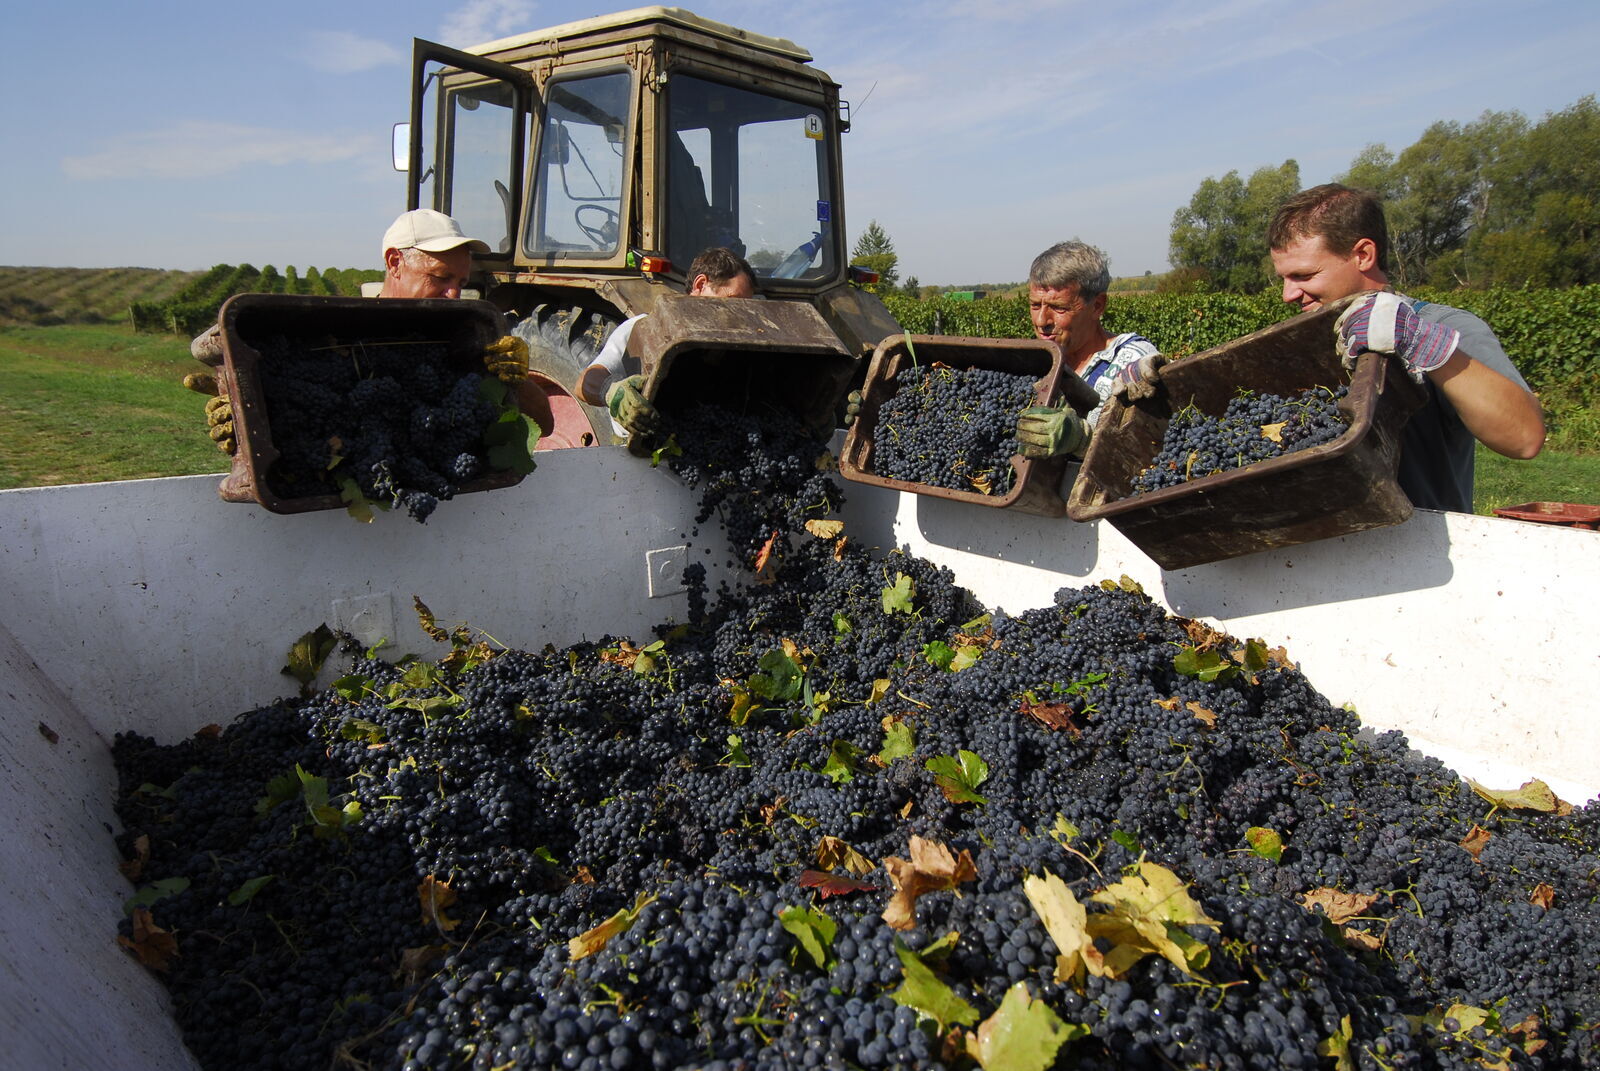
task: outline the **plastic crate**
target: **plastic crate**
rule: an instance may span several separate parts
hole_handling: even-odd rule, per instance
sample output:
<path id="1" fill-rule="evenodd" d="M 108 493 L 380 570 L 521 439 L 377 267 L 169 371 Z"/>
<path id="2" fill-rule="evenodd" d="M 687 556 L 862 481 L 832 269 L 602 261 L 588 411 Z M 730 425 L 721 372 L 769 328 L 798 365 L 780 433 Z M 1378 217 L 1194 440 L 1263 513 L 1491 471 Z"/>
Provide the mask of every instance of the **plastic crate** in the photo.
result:
<path id="1" fill-rule="evenodd" d="M 1594 505 L 1551 502 L 1531 502 L 1513 506 L 1497 508 L 1492 511 L 1495 516 L 1504 518 L 1592 530 L 1600 530 L 1600 506 Z"/>
<path id="2" fill-rule="evenodd" d="M 439 299 L 374 299 L 243 293 L 230 298 L 220 309 L 217 324 L 196 339 L 191 350 L 197 358 L 213 368 L 221 389 L 232 401 L 236 447 L 231 470 L 219 485 L 219 496 L 229 502 L 254 502 L 274 513 L 291 514 L 346 507 L 337 493 L 296 496 L 279 495 L 272 485 L 269 474 L 280 453 L 273 443 L 257 343 L 278 334 L 329 348 L 330 359 L 337 359 L 331 346 L 355 347 L 424 338 L 448 341 L 451 357 L 462 373 L 483 370 L 482 355 L 485 346 L 506 333 L 505 318 L 495 306 L 483 301 Z M 513 486 L 523 478 L 521 473 L 507 471 L 487 474 L 458 486 L 457 494 Z"/>
<path id="3" fill-rule="evenodd" d="M 1164 569 L 1177 569 L 1400 523 L 1409 517 L 1413 507 L 1396 481 L 1402 427 L 1426 396 L 1396 360 L 1372 354 L 1361 356 L 1352 374 L 1343 369 L 1334 347 L 1334 323 L 1349 298 L 1163 367 L 1156 396 L 1127 405 L 1113 397 L 1104 410 L 1068 500 L 1067 513 L 1075 521 L 1107 520 Z M 1351 419 L 1347 430 L 1336 440 L 1280 457 L 1143 494 L 1130 495 L 1134 478 L 1153 461 L 1172 414 L 1191 404 L 1216 417 L 1240 389 L 1286 396 L 1314 386 L 1334 387 L 1347 383 L 1350 391 L 1339 407 Z"/>
<path id="4" fill-rule="evenodd" d="M 861 411 L 846 437 L 840 460 L 840 474 L 849 480 L 896 490 L 1044 516 L 1060 516 L 1066 508 L 1058 490 L 1069 459 L 1036 460 L 1013 455 L 1013 486 L 1002 496 L 952 489 L 878 475 L 872 464 L 880 409 L 893 397 L 897 372 L 911 364 L 914 350 L 917 363 L 941 363 L 957 369 L 983 369 L 1034 376 L 1036 404 L 1059 404 L 1063 397 L 1082 416 L 1100 402 L 1092 388 L 1064 368 L 1056 344 L 1043 340 L 999 339 L 925 335 L 899 335 L 887 337 L 875 350 L 863 386 Z"/>
<path id="5" fill-rule="evenodd" d="M 640 355 L 643 393 L 670 422 L 672 414 L 697 403 L 714 403 L 740 414 L 773 410 L 789 412 L 809 428 L 829 425 L 859 363 L 813 306 L 799 302 L 733 298 L 711 299 L 674 296 L 661 298 L 630 335 L 630 351 Z"/>

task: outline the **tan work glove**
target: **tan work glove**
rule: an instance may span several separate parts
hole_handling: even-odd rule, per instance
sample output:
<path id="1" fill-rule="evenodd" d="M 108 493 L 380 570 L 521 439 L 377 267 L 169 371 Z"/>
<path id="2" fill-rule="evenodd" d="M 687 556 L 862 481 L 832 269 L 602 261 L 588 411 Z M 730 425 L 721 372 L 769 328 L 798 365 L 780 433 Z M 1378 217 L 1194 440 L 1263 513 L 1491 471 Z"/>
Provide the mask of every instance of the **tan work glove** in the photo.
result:
<path id="1" fill-rule="evenodd" d="M 511 383 L 526 379 L 529 371 L 529 351 L 525 340 L 513 335 L 505 335 L 485 348 L 484 361 L 486 368 L 504 382 Z"/>
<path id="2" fill-rule="evenodd" d="M 208 435 L 222 452 L 230 456 L 235 455 L 236 447 L 233 417 L 230 400 L 221 394 L 215 377 L 210 373 L 188 373 L 183 379 L 183 385 L 188 389 L 210 397 L 205 406 L 206 421 Z"/>

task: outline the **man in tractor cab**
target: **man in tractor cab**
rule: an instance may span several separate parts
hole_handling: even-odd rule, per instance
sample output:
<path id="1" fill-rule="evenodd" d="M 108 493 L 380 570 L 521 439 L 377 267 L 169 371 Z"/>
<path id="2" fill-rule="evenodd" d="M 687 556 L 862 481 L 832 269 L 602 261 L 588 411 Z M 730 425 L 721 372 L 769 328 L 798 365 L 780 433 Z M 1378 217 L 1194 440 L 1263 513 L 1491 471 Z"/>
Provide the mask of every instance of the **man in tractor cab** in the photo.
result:
<path id="1" fill-rule="evenodd" d="M 661 430 L 660 414 L 642 393 L 644 384 L 639 357 L 628 354 L 628 343 L 634 327 L 645 315 L 627 319 L 615 328 L 594 360 L 580 375 L 577 385 L 577 396 L 587 404 L 606 407 L 612 415 L 613 426 L 619 436 L 653 435 Z M 692 261 L 686 276 L 686 294 L 691 297 L 750 298 L 756 294 L 756 275 L 750 264 L 731 249 L 719 246 L 705 249 Z"/>
<path id="2" fill-rule="evenodd" d="M 458 298 L 470 274 L 472 252 L 490 252 L 487 243 L 466 237 L 453 217 L 430 209 L 417 209 L 400 214 L 383 235 L 384 280 L 378 298 Z M 548 432 L 552 421 L 549 404 L 542 389 L 528 380 L 528 350 L 524 340 L 507 334 L 487 346 L 483 358 L 487 370 L 516 388 L 519 408 Z M 211 396 L 205 407 L 208 435 L 223 452 L 231 456 L 236 450 L 232 407 L 211 373 L 190 373 L 183 378 L 184 387 Z"/>
<path id="3" fill-rule="evenodd" d="M 1415 507 L 1472 513 L 1475 441 L 1509 458 L 1529 459 L 1539 454 L 1546 433 L 1540 405 L 1486 323 L 1466 311 L 1394 294 L 1387 276 L 1387 229 L 1381 204 L 1374 193 L 1337 184 L 1326 184 L 1302 191 L 1280 207 L 1268 229 L 1268 244 L 1275 272 L 1283 279 L 1283 300 L 1307 311 L 1362 291 L 1377 291 L 1350 305 L 1335 323 L 1336 347 L 1349 366 L 1362 351 L 1389 354 L 1399 359 L 1413 379 L 1424 385 L 1429 398 L 1404 427 L 1397 480 Z"/>

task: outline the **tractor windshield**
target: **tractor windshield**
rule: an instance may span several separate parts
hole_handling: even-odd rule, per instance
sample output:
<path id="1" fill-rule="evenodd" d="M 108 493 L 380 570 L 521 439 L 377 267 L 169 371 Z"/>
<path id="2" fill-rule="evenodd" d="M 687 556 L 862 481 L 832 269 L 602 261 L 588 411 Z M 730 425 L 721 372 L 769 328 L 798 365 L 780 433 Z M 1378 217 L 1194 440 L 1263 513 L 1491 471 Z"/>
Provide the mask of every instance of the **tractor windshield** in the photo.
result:
<path id="1" fill-rule="evenodd" d="M 679 73 L 673 76 L 667 87 L 668 128 L 666 132 L 667 254 L 673 264 L 685 268 L 700 251 L 710 246 L 724 245 L 745 256 L 761 276 L 800 280 L 831 278 L 836 268 L 827 116 L 822 108 Z"/>

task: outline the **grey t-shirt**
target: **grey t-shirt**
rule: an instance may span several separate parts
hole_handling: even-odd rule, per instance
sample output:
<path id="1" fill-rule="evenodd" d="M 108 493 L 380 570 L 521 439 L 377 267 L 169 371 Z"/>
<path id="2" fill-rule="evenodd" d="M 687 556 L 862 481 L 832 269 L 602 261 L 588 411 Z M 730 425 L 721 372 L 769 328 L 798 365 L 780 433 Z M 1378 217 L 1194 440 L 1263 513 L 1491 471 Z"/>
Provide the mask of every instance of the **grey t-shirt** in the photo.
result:
<path id="1" fill-rule="evenodd" d="M 1431 380 L 1424 379 L 1427 401 L 1415 412 L 1403 430 L 1398 482 L 1415 507 L 1471 513 L 1473 508 L 1475 438 L 1462 422 L 1453 406 Z M 1453 307 L 1411 299 L 1420 318 L 1456 329 L 1461 335 L 1459 350 L 1526 389 L 1526 384 L 1487 324 L 1474 314 Z"/>

